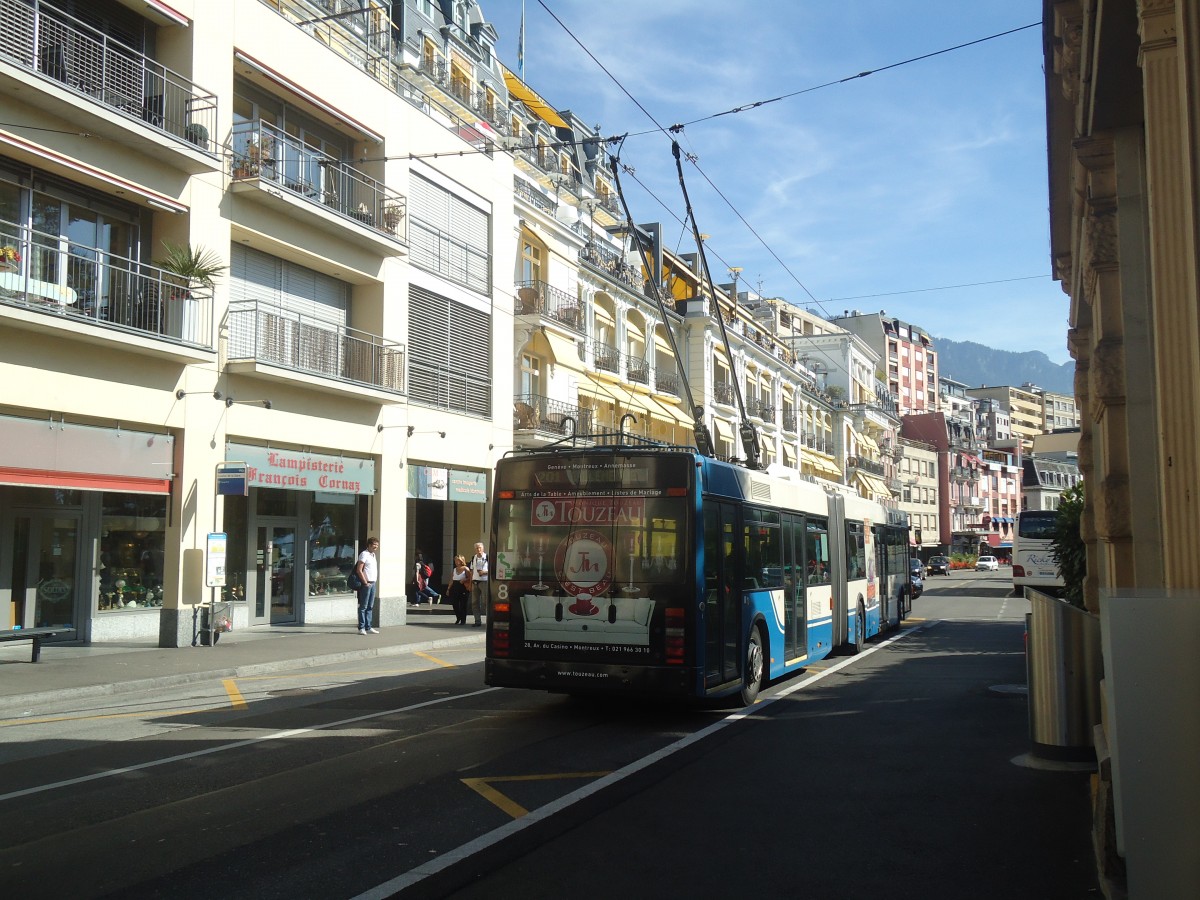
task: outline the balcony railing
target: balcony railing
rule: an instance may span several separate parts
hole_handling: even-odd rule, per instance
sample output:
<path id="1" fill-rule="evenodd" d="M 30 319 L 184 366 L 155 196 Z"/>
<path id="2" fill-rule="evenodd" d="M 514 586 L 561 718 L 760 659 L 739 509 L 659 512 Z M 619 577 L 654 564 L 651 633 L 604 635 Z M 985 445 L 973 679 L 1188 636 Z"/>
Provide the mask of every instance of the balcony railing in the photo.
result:
<path id="1" fill-rule="evenodd" d="M 677 397 L 682 397 L 681 382 L 679 375 L 674 372 L 669 372 L 659 369 L 655 371 L 655 388 L 657 392 L 667 394 Z"/>
<path id="2" fill-rule="evenodd" d="M 623 261 L 617 254 L 595 243 L 588 243 L 583 246 L 579 253 L 580 261 L 603 273 L 612 279 L 630 287 L 641 296 L 645 282 L 640 270 Z"/>
<path id="3" fill-rule="evenodd" d="M 0 219 L 0 302 L 62 317 L 65 321 L 82 322 L 205 349 L 212 349 L 212 297 L 189 291 L 186 280 L 156 267 Z"/>
<path id="4" fill-rule="evenodd" d="M 792 412 L 785 411 L 782 415 L 782 426 L 785 431 L 794 433 L 798 431 L 798 420 L 796 414 Z"/>
<path id="5" fill-rule="evenodd" d="M 645 385 L 649 385 L 650 381 L 650 366 L 647 361 L 630 358 L 628 363 L 627 372 L 627 378 L 632 383 Z"/>
<path id="6" fill-rule="evenodd" d="M 289 192 L 400 240 L 406 240 L 406 198 L 346 163 L 317 152 L 266 122 L 237 124 L 232 132 L 231 177 L 235 180 L 256 178 L 269 181 Z"/>
<path id="7" fill-rule="evenodd" d="M 774 424 L 776 420 L 774 407 L 764 401 L 758 400 L 752 400 L 747 402 L 747 411 L 750 416 L 758 418 L 767 423 Z"/>
<path id="8" fill-rule="evenodd" d="M 528 182 L 514 174 L 514 193 L 516 197 L 546 212 L 553 212 L 555 205 L 554 199 L 536 190 Z"/>
<path id="9" fill-rule="evenodd" d="M 589 434 L 593 431 L 592 410 L 549 398 L 537 393 L 514 396 L 514 411 L 513 428 L 519 431 L 540 431 L 563 435 L 580 434 Z"/>
<path id="10" fill-rule="evenodd" d="M 216 150 L 217 98 L 174 71 L 82 21 L 41 0 L 0 0 L 0 53 L 24 67 L 61 83 L 73 92 L 143 122 L 161 132 L 191 143 L 212 155 Z"/>
<path id="11" fill-rule="evenodd" d="M 230 305 L 228 357 L 232 362 L 246 360 L 279 366 L 295 371 L 399 393 L 405 391 L 405 353 L 403 345 L 349 327 L 339 326 L 269 304 L 256 301 L 240 301 Z"/>
<path id="12" fill-rule="evenodd" d="M 714 398 L 718 402 L 727 405 L 734 405 L 735 401 L 735 394 L 732 385 L 728 383 L 719 382 L 714 385 L 713 392 Z"/>
<path id="13" fill-rule="evenodd" d="M 516 313 L 521 314 L 540 313 L 581 330 L 581 304 L 577 297 L 544 281 L 538 280 L 518 281 L 515 286 L 517 294 Z"/>
<path id="14" fill-rule="evenodd" d="M 621 353 L 613 347 L 603 342 L 596 341 L 592 343 L 595 370 L 608 372 L 616 374 L 620 372 L 620 365 Z"/>
<path id="15" fill-rule="evenodd" d="M 847 458 L 847 466 L 851 468 L 856 468 L 879 476 L 883 476 L 885 472 L 885 467 L 882 463 L 863 456 L 851 456 Z"/>

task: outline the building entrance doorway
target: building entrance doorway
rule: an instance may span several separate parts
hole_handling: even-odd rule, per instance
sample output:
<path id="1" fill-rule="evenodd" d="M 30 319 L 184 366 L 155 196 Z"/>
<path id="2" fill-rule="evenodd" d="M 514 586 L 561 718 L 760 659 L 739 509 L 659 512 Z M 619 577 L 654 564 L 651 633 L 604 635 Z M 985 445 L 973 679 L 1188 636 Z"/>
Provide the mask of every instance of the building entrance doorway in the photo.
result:
<path id="1" fill-rule="evenodd" d="M 297 559 L 297 531 L 294 523 L 263 523 L 261 519 L 257 528 L 256 556 L 257 572 L 253 622 L 259 624 L 278 624 L 295 623 L 298 618 L 297 599 L 304 569 L 303 558 Z"/>

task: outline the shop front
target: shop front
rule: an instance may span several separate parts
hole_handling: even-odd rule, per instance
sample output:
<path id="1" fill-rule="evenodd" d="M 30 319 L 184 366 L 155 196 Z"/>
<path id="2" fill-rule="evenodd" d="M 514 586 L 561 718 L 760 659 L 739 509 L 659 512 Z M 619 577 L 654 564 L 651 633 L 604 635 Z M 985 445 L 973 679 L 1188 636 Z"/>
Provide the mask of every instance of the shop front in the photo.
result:
<path id="1" fill-rule="evenodd" d="M 226 445 L 226 462 L 246 464 L 245 494 L 224 497 L 223 526 L 227 539 L 226 582 L 219 599 L 233 602 L 234 627 L 355 621 L 356 599 L 347 579 L 367 537 L 376 485 L 375 461 L 371 459 L 230 443 Z"/>
<path id="2" fill-rule="evenodd" d="M 63 639 L 93 641 L 157 638 L 164 595 L 164 573 L 174 439 L 172 435 L 0 415 L 0 629 L 63 626 L 72 630 Z"/>

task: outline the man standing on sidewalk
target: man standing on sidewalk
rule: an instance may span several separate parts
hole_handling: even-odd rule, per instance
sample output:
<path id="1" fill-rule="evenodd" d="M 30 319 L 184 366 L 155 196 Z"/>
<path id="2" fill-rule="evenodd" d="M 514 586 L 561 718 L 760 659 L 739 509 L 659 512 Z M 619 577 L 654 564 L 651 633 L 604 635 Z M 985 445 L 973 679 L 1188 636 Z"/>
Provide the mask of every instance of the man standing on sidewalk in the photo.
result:
<path id="1" fill-rule="evenodd" d="M 474 547 L 475 554 L 470 563 L 472 575 L 471 600 L 471 610 L 474 616 L 473 628 L 481 626 L 481 617 L 485 608 L 487 593 L 488 574 L 489 570 L 487 557 L 483 543 L 477 542 Z"/>
<path id="2" fill-rule="evenodd" d="M 373 627 L 373 615 L 378 567 L 376 552 L 380 543 L 376 537 L 368 537 L 366 544 L 366 548 L 359 556 L 355 569 L 359 585 L 357 590 L 358 610 L 358 633 L 364 635 L 370 633 L 379 633 L 378 629 Z"/>

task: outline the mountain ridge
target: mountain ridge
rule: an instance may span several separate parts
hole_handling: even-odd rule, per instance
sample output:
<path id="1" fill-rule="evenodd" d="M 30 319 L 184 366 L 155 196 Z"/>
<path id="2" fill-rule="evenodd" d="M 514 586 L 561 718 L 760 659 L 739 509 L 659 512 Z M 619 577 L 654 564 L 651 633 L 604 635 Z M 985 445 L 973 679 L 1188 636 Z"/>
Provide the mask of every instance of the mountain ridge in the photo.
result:
<path id="1" fill-rule="evenodd" d="M 934 337 L 934 349 L 938 352 L 940 376 L 965 384 L 969 388 L 1004 386 L 1019 387 L 1028 382 L 1046 390 L 1074 396 L 1074 361 L 1056 365 L 1043 351 L 1012 351 L 1000 350 L 970 341 L 961 342 Z"/>

